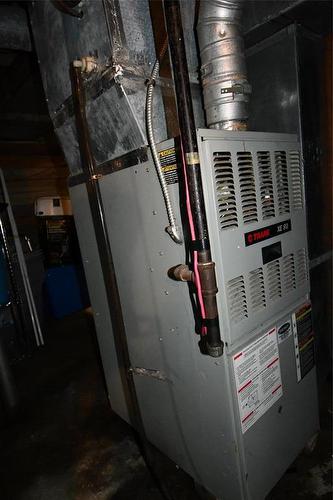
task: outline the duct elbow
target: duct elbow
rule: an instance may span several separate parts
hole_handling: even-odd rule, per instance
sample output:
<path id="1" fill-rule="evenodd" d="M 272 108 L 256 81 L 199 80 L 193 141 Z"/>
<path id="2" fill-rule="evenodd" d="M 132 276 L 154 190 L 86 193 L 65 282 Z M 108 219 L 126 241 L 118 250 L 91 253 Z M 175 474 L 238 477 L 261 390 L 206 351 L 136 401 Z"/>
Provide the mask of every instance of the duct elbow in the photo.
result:
<path id="1" fill-rule="evenodd" d="M 198 23 L 197 28 L 201 62 L 201 75 L 207 124 L 209 128 L 232 130 L 246 130 L 248 114 L 247 106 L 251 89 L 247 79 L 244 50 L 240 24 L 242 1 L 238 0 L 201 0 L 200 5 Z"/>

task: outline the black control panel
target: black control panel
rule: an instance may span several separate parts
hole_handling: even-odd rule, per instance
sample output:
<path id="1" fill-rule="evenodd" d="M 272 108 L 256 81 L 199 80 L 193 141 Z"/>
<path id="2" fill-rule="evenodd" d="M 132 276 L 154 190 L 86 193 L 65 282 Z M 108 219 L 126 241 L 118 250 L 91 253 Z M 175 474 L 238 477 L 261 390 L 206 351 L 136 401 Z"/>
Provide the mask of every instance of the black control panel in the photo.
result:
<path id="1" fill-rule="evenodd" d="M 280 241 L 267 246 L 262 248 L 262 254 L 263 264 L 266 264 L 272 261 L 281 257 L 282 255 L 282 248 L 281 243 Z"/>

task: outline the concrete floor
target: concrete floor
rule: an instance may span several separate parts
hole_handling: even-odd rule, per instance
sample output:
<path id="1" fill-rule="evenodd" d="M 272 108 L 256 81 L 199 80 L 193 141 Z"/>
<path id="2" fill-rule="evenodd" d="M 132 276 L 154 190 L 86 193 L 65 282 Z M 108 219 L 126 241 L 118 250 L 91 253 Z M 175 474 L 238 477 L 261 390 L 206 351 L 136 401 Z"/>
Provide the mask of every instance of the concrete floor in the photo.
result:
<path id="1" fill-rule="evenodd" d="M 17 382 L 22 395 L 22 410 L 15 421 L 1 429 L 0 480 L 0 500 L 130 500 L 161 500 L 162 496 L 145 465 L 130 427 L 111 412 L 104 390 L 103 379 L 99 366 L 92 319 L 90 313 L 81 313 L 50 324 L 46 336 L 46 346 L 38 351 L 33 357 L 22 362 L 16 368 Z M 268 500 L 305 500 L 316 499 L 327 500 L 332 498 L 331 475 L 332 468 L 331 431 L 331 386 L 327 376 L 327 367 L 320 376 L 321 432 L 316 450 L 310 455 L 301 455 L 269 495 Z M 194 500 L 200 498 L 190 478 L 166 459 L 157 454 L 158 468 L 172 500 Z"/>

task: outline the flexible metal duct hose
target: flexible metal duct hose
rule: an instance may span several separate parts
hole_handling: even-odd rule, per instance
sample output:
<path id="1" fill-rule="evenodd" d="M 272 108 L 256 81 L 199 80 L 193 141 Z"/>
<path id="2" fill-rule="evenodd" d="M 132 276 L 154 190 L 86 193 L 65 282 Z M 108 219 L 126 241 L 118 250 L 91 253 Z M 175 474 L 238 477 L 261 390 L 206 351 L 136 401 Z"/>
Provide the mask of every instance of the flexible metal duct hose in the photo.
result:
<path id="1" fill-rule="evenodd" d="M 158 58 L 155 62 L 150 79 L 147 85 L 146 110 L 146 114 L 147 134 L 149 145 L 160 183 L 165 203 L 168 219 L 170 224 L 166 229 L 167 232 L 176 243 L 181 244 L 182 240 L 180 236 L 180 230 L 176 223 L 171 200 L 169 195 L 167 183 L 163 173 L 159 155 L 155 142 L 153 124 L 153 110 L 152 112 L 154 84 L 159 73 L 159 62 Z"/>
<path id="2" fill-rule="evenodd" d="M 247 105 L 251 88 L 247 80 L 245 60 L 240 24 L 242 0 L 201 0 L 197 28 L 201 61 L 201 73 L 207 124 L 209 128 L 232 130 L 245 130 L 248 116 Z"/>

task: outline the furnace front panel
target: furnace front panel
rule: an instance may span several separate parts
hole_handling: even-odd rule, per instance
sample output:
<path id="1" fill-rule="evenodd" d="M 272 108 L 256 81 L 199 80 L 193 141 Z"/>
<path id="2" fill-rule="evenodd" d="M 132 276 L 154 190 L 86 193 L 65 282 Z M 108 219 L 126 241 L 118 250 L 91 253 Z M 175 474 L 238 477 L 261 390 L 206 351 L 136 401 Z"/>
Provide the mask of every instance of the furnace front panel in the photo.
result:
<path id="1" fill-rule="evenodd" d="M 201 353 L 187 284 L 170 280 L 168 269 L 187 261 L 184 245 L 176 245 L 164 230 L 168 223 L 158 179 L 148 150 L 148 160 L 121 162 L 126 168 L 105 172 L 99 180 L 104 212 L 112 251 L 138 399 L 148 439 L 216 496 L 225 500 L 263 500 L 309 439 L 318 429 L 317 400 L 308 280 L 305 205 L 301 156 L 295 136 L 274 134 L 240 133 L 200 130 L 198 134 L 205 202 L 213 257 L 217 271 L 220 326 L 225 348 L 222 358 L 213 358 Z M 112 408 L 124 418 L 128 419 L 119 373 L 121 369 L 115 351 L 110 316 L 103 289 L 103 279 L 90 217 L 85 184 L 72 185 L 71 195 Z M 177 221 L 181 226 L 180 187 L 173 139 L 160 144 L 159 148 Z"/>

